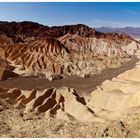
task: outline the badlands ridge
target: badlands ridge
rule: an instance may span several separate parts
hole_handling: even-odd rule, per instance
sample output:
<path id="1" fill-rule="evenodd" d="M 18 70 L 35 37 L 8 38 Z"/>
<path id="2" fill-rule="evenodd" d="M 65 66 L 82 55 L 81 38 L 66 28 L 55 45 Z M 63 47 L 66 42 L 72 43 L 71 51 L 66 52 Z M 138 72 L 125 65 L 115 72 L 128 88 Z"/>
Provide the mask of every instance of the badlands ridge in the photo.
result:
<path id="1" fill-rule="evenodd" d="M 1 61 L 6 60 L 11 63 L 11 65 L 15 67 L 14 72 L 20 75 L 27 76 L 36 76 L 46 78 L 51 80 L 53 76 L 58 75 L 62 77 L 74 75 L 81 77 L 87 77 L 92 75 L 97 74 L 107 68 L 114 68 L 119 66 L 129 60 L 129 57 L 135 53 L 139 48 L 139 43 L 129 36 L 125 34 L 109 33 L 105 34 L 103 33 L 97 32 L 93 29 L 81 24 L 77 25 L 57 27 L 51 27 L 40 25 L 36 23 L 28 22 L 15 23 L 15 22 L 8 23 L 3 21 L 0 25 L 1 30 L 0 41 L 1 42 L 0 49 L 0 53 Z"/>

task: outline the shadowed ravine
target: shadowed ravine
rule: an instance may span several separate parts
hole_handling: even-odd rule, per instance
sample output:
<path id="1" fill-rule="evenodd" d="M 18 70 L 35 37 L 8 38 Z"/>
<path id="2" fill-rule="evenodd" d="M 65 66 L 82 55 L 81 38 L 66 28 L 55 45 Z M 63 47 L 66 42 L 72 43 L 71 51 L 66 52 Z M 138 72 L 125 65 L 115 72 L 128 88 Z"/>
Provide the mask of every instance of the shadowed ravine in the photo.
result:
<path id="1" fill-rule="evenodd" d="M 0 81 L 0 85 L 1 87 L 12 88 L 18 88 L 26 90 L 37 89 L 39 90 L 52 87 L 59 87 L 66 86 L 72 88 L 73 88 L 82 96 L 89 94 L 92 91 L 96 89 L 96 86 L 100 85 L 103 81 L 107 79 L 111 80 L 114 76 L 115 77 L 120 74 L 128 70 L 133 68 L 138 60 L 139 59 L 135 56 L 132 56 L 130 61 L 124 64 L 120 67 L 116 68 L 108 69 L 105 70 L 101 73 L 88 78 L 82 78 L 74 76 L 68 77 L 67 78 L 53 81 L 50 81 L 46 79 L 33 78 L 21 77 L 9 79 L 4 81 Z"/>

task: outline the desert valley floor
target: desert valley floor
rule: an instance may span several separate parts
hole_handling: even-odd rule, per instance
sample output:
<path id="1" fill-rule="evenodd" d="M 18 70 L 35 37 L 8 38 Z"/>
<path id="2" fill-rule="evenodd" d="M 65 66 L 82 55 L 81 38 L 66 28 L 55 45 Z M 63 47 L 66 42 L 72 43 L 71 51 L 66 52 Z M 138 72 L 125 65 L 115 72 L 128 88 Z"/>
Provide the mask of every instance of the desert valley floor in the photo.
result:
<path id="1" fill-rule="evenodd" d="M 43 79 L 32 77 L 17 77 L 5 80 L 6 81 L 0 81 L 0 87 L 11 88 L 19 88 L 23 90 L 31 90 L 33 89 L 40 90 L 53 87 L 58 88 L 65 86 L 65 87 L 74 88 L 80 96 L 84 96 L 89 94 L 94 90 L 95 90 L 98 85 L 99 85 L 104 81 L 108 79 L 109 80 L 126 71 L 133 68 L 138 60 L 139 59 L 135 56 L 131 56 L 131 59 L 123 65 L 117 68 L 113 68 L 107 69 L 100 73 L 87 78 L 83 78 L 75 76 L 65 77 L 67 78 L 55 80 L 54 81 L 50 81 L 47 79 Z"/>

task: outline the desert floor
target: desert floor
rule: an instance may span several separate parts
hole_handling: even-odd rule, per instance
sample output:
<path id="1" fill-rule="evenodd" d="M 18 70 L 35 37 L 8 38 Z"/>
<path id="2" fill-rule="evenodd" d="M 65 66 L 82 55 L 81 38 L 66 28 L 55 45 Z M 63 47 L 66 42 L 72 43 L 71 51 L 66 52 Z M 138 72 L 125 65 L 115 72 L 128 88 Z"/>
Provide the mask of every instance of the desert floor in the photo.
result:
<path id="1" fill-rule="evenodd" d="M 106 79 L 110 80 L 120 74 L 126 71 L 132 69 L 135 65 L 137 61 L 138 63 L 138 58 L 135 56 L 131 56 L 131 57 L 130 61 L 127 62 L 121 66 L 117 68 L 113 68 L 104 70 L 102 73 L 86 78 L 83 78 L 75 76 L 65 77 L 67 78 L 51 81 L 50 81 L 47 79 L 42 79 L 30 77 L 22 77 L 12 78 L 4 81 L 0 81 L 0 87 L 11 88 L 19 88 L 25 90 L 30 90 L 34 89 L 41 90 L 47 88 L 55 87 L 58 88 L 64 86 L 71 88 L 74 88 L 80 96 L 83 96 L 92 93 L 90 92 L 96 89 L 96 86 L 100 85 L 103 81 L 108 80 Z"/>

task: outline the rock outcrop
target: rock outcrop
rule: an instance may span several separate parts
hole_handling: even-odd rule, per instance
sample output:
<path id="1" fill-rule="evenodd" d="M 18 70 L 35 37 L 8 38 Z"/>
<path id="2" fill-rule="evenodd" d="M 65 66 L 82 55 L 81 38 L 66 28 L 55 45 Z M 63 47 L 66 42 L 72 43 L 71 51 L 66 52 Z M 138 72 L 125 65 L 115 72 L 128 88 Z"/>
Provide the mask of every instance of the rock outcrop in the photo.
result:
<path id="1" fill-rule="evenodd" d="M 16 77 L 19 75 L 13 72 L 14 68 L 15 67 L 10 66 L 10 65 L 7 61 L 0 59 L 0 80 L 2 81 L 7 79 L 11 77 Z"/>
<path id="2" fill-rule="evenodd" d="M 7 69 L 0 67 L 0 80 L 2 81 L 7 79 L 11 77 L 17 77 L 19 75 L 15 73 L 11 70 L 9 69 Z"/>

